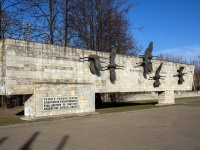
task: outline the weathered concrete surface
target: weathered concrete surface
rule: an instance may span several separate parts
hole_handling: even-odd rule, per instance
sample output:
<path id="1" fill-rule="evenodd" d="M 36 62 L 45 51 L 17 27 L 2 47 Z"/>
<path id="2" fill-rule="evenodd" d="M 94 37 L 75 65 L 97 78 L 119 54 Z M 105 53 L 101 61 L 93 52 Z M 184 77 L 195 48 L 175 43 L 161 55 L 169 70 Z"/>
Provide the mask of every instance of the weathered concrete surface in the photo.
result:
<path id="1" fill-rule="evenodd" d="M 163 65 L 159 75 L 166 76 L 164 80 L 160 80 L 161 85 L 155 88 L 153 87 L 154 80 L 148 80 L 143 77 L 143 67 L 135 67 L 137 63 L 141 63 L 143 58 L 117 54 L 115 62 L 120 66 L 124 65 L 124 70 L 116 69 L 116 76 L 117 80 L 114 85 L 110 81 L 110 71 L 101 71 L 101 77 L 94 75 L 90 72 L 88 61 L 80 62 L 79 58 L 87 57 L 92 54 L 96 54 L 95 51 L 78 49 L 45 44 L 9 39 L 4 39 L 0 41 L 0 95 L 17 95 L 34 94 L 25 104 L 25 115 L 35 117 L 40 116 L 57 115 L 77 112 L 79 113 L 83 112 L 94 111 L 95 103 L 94 93 L 137 92 L 143 92 L 158 91 L 163 94 L 159 95 L 159 103 L 166 104 L 174 104 L 174 91 L 184 91 L 192 89 L 194 66 L 189 65 L 163 61 Z M 50 96 L 51 89 L 54 88 L 54 91 L 59 91 L 59 88 L 66 89 L 72 84 L 76 85 L 70 91 L 77 91 L 74 96 L 79 96 L 80 108 L 82 109 L 68 109 L 64 111 L 56 110 L 48 110 L 52 112 L 44 111 L 44 105 L 42 100 L 45 96 L 56 97 L 64 97 L 72 95 L 67 92 L 68 91 L 61 93 L 57 92 Z M 184 77 L 185 82 L 181 85 L 178 85 L 178 77 L 173 77 L 177 72 L 180 67 L 184 67 L 184 73 L 186 73 Z M 152 60 L 154 70 L 148 77 L 153 77 L 157 69 L 161 62 L 160 60 Z M 97 53 L 100 57 L 109 58 L 110 53 L 101 52 Z M 39 87 L 45 87 L 47 88 L 40 93 L 41 90 L 35 90 Z M 83 106 L 81 103 L 82 96 L 85 101 L 89 101 Z M 83 85 L 92 85 L 85 88 Z M 84 91 L 81 98 L 81 91 Z M 107 58 L 107 63 L 110 61 Z M 57 84 L 59 86 L 53 86 Z M 53 105 L 52 103 L 49 108 Z"/>
<path id="2" fill-rule="evenodd" d="M 2 72 L 1 81 L 1 91 L 2 95 L 27 94 L 33 94 L 34 88 L 34 83 L 42 82 L 57 83 L 57 82 L 64 83 L 91 83 L 95 85 L 95 93 L 122 92 L 158 91 L 172 90 L 176 91 L 185 90 L 191 90 L 192 88 L 193 75 L 194 71 L 194 66 L 190 65 L 176 63 L 163 61 L 163 65 L 160 74 L 166 76 L 165 80 L 160 80 L 161 84 L 157 89 L 153 87 L 154 80 L 148 80 L 143 77 L 143 67 L 139 67 L 135 68 L 136 63 L 142 62 L 142 58 L 118 54 L 116 57 L 116 64 L 124 66 L 124 70 L 117 69 L 116 72 L 117 80 L 115 84 L 111 84 L 109 71 L 101 71 L 101 77 L 99 77 L 90 73 L 88 61 L 83 62 L 79 62 L 79 57 L 86 57 L 91 54 L 95 54 L 95 51 L 85 50 L 59 46 L 37 43 L 16 40 L 8 39 L 4 39 L 1 43 L 1 74 Z M 178 77 L 172 77 L 176 74 L 181 65 L 184 67 L 184 73 L 188 73 L 184 77 L 185 81 L 182 85 L 178 85 Z M 153 64 L 153 72 L 149 76 L 154 76 L 156 70 L 162 61 L 156 60 L 152 60 Z M 109 53 L 98 52 L 98 55 L 102 57 L 109 58 Z"/>
<path id="3" fill-rule="evenodd" d="M 36 124 L 22 125 L 10 127 L 0 128 L 0 150 L 31 149 L 43 149 L 56 150 L 66 149 L 83 150 L 101 150 L 105 149 L 126 150 L 131 150 L 135 149 L 144 150 L 153 150 L 157 149 L 162 150 L 176 149 L 187 150 L 195 150 L 200 149 L 200 132 L 199 128 L 200 124 L 200 102 L 182 106 L 176 106 L 154 109 L 139 111 L 95 116 L 76 119 L 69 119 L 58 121 L 39 123 Z"/>

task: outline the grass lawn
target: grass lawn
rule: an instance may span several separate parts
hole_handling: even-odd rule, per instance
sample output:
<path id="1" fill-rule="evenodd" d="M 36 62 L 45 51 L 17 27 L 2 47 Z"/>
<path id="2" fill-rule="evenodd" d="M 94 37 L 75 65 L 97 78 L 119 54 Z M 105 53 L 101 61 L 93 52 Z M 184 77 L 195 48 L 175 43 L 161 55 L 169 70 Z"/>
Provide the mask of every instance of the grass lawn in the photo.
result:
<path id="1" fill-rule="evenodd" d="M 157 100 L 149 100 L 147 101 L 130 102 L 119 103 L 121 102 L 117 103 L 104 103 L 103 102 L 102 107 L 98 108 L 96 108 L 96 112 L 98 112 L 100 114 L 114 113 L 119 112 L 133 111 L 140 110 L 155 108 L 162 107 L 170 106 L 172 105 L 158 106 L 154 105 L 157 104 Z"/>
<path id="2" fill-rule="evenodd" d="M 112 103 L 106 102 L 108 103 L 103 103 L 98 107 L 96 108 L 96 112 L 100 114 L 104 114 L 120 112 L 132 111 L 148 109 L 162 107 L 172 106 L 173 105 L 158 106 L 154 105 L 157 104 L 157 100 L 147 100 L 149 101 L 125 102 Z M 23 106 L 20 107 L 5 109 L 0 109 L 0 126 L 12 125 L 17 124 L 21 124 L 33 122 L 47 121 L 56 120 L 67 118 L 69 118 L 69 116 L 62 116 L 51 118 L 47 118 L 29 121 L 19 119 L 23 117 Z M 200 97 L 194 97 L 190 98 L 180 98 L 175 100 L 179 102 L 182 101 L 189 101 L 191 100 L 196 101 L 200 100 Z M 74 117 L 78 117 L 76 116 L 71 116 L 70 118 Z"/>
<path id="3" fill-rule="evenodd" d="M 2 109 L 0 109 L 0 126 L 3 126 L 17 124 L 22 124 L 27 122 L 25 121 L 20 119 L 21 116 L 17 114 L 22 111 L 23 111 L 23 107 L 15 107 L 17 108 Z"/>
<path id="4" fill-rule="evenodd" d="M 0 116 L 0 126 L 4 126 L 18 124 L 22 124 L 28 122 L 23 120 L 22 120 L 19 118 L 11 116 L 7 117 L 9 116 L 2 116 L 4 117 Z"/>

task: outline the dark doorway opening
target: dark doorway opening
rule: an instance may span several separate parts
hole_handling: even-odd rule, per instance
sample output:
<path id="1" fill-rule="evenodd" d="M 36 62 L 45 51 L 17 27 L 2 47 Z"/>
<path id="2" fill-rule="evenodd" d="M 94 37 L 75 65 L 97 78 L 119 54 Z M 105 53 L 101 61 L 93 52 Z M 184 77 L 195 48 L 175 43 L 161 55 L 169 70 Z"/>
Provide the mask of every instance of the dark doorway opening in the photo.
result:
<path id="1" fill-rule="evenodd" d="M 107 97 L 108 98 L 103 97 L 101 93 L 95 93 L 95 109 L 99 109 L 112 108 L 132 106 L 153 105 L 157 104 L 159 102 L 156 100 L 150 100 L 142 101 L 144 100 L 138 101 L 123 101 L 125 100 L 120 101 L 120 93 L 109 93 Z"/>
<path id="2" fill-rule="evenodd" d="M 95 109 L 99 109 L 102 108 L 103 104 L 101 97 L 101 94 L 99 93 L 95 93 Z"/>

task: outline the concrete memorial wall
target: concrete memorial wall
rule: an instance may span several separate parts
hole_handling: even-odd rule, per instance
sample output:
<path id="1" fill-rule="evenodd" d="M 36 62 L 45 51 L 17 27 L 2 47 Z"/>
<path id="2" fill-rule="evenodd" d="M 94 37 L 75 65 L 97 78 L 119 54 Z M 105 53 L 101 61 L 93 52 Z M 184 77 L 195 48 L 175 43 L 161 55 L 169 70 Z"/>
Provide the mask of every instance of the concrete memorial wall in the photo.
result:
<path id="1" fill-rule="evenodd" d="M 128 92 L 136 92 L 157 91 L 160 96 L 159 99 L 159 104 L 170 104 L 174 103 L 174 91 L 186 91 L 192 89 L 194 66 L 190 65 L 170 62 L 153 59 L 151 60 L 153 69 L 152 73 L 148 74 L 146 80 L 143 75 L 144 69 L 142 66 L 136 67 L 138 63 L 142 63 L 143 59 L 137 57 L 117 54 L 114 62 L 118 65 L 123 66 L 123 69 L 116 69 L 116 80 L 114 84 L 110 82 L 110 70 L 100 71 L 98 76 L 91 73 L 89 66 L 91 65 L 90 61 L 85 61 L 81 62 L 79 58 L 87 57 L 90 55 L 95 55 L 96 51 L 78 49 L 74 48 L 38 43 L 9 39 L 5 39 L 0 41 L 1 53 L 1 60 L 0 64 L 1 68 L 0 77 L 0 95 L 20 95 L 33 94 L 25 103 L 25 116 L 30 116 L 35 117 L 57 115 L 74 113 L 95 112 L 95 93 L 105 93 Z M 163 62 L 159 75 L 166 76 L 159 80 L 160 84 L 157 88 L 154 85 L 155 80 L 151 79 L 162 62 Z M 106 59 L 99 59 L 105 62 L 101 64 L 104 67 L 109 65 L 109 53 L 101 52 L 97 52 L 97 55 Z M 183 73 L 187 73 L 183 77 L 184 81 L 182 84 L 178 84 L 179 77 L 174 77 L 180 69 L 180 67 L 184 67 Z M 72 102 L 68 102 L 69 98 L 71 98 Z M 55 104 L 51 101 L 56 100 Z"/>

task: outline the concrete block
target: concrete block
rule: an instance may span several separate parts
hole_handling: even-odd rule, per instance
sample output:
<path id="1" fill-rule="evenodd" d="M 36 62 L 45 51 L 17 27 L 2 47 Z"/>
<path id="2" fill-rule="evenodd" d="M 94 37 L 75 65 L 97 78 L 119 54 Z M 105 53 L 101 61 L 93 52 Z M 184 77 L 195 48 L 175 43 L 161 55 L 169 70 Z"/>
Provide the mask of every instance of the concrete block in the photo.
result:
<path id="1" fill-rule="evenodd" d="M 172 90 L 165 90 L 167 91 L 162 91 L 158 92 L 158 105 L 162 105 L 175 104 L 174 95 L 174 91 Z"/>

